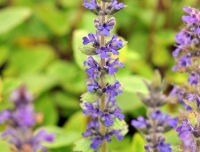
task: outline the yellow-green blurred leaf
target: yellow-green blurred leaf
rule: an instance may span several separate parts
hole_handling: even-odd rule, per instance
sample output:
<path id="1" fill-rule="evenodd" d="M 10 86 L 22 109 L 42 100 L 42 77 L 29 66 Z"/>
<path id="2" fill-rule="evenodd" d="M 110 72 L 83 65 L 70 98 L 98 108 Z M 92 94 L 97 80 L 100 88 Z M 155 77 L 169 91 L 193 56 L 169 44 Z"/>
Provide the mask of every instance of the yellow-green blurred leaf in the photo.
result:
<path id="1" fill-rule="evenodd" d="M 88 35 L 88 32 L 84 30 L 75 30 L 73 34 L 73 45 L 74 57 L 77 65 L 82 69 L 84 69 L 83 64 L 83 62 L 87 60 L 87 56 L 81 52 L 78 48 L 81 46 L 83 46 L 82 40 L 83 42 L 82 38 Z"/>
<path id="2" fill-rule="evenodd" d="M 11 146 L 10 144 L 9 146 L 9 143 L 5 141 L 1 140 L 0 141 L 1 148 L 0 148 L 2 152 L 11 152 L 11 148 L 10 150 Z"/>
<path id="3" fill-rule="evenodd" d="M 23 49 L 21 50 L 15 50 L 15 51 L 11 53 L 11 57 L 9 58 L 9 62 L 8 66 L 5 70 L 3 74 L 5 76 L 14 76 L 32 74 L 41 70 L 46 67 L 49 63 L 50 62 L 55 59 L 55 55 L 52 49 L 48 46 L 38 46 L 36 47 L 31 48 L 28 50 Z"/>
<path id="4" fill-rule="evenodd" d="M 58 113 L 53 101 L 51 97 L 47 93 L 41 96 L 37 99 L 34 101 L 35 105 L 35 107 L 36 111 L 42 113 L 44 119 L 42 123 L 44 125 L 53 125 L 57 124 L 58 120 Z"/>
<path id="5" fill-rule="evenodd" d="M 75 146 L 73 150 L 76 152 L 94 152 L 94 148 L 93 150 L 90 146 L 92 142 L 88 139 L 90 138 L 83 138 L 75 142 Z"/>
<path id="6" fill-rule="evenodd" d="M 51 143 L 45 143 L 44 146 L 46 146 L 48 148 L 58 148 L 70 145 L 74 143 L 79 137 L 76 132 L 67 132 L 63 129 L 59 127 L 53 126 L 47 126 L 42 128 L 43 130 L 44 128 L 47 132 L 55 135 L 55 140 Z"/>
<path id="7" fill-rule="evenodd" d="M 139 133 L 136 133 L 133 138 L 133 140 L 131 146 L 131 151 L 136 152 L 145 152 L 144 146 L 145 144 L 145 140 L 143 139 Z"/>
<path id="8" fill-rule="evenodd" d="M 6 47 L 2 46 L 4 47 L 0 47 L 0 55 L 1 53 L 0 58 L 0 65 L 1 67 L 3 63 L 4 65 L 4 63 L 8 58 L 10 53 L 8 48 L 5 46 Z"/>
<path id="9" fill-rule="evenodd" d="M 68 120 L 64 126 L 65 131 L 69 132 L 72 131 L 76 131 L 80 136 L 81 138 L 81 135 L 84 131 L 85 133 L 86 126 L 88 122 L 87 121 L 87 117 L 85 116 L 84 115 L 82 112 L 76 112 L 75 114 L 71 116 L 69 120 Z"/>
<path id="10" fill-rule="evenodd" d="M 44 3 L 37 6 L 34 11 L 41 21 L 45 23 L 48 27 L 53 32 L 58 35 L 63 35 L 67 33 L 68 32 L 70 23 L 68 21 L 68 16 L 54 7 L 50 5 Z"/>
<path id="11" fill-rule="evenodd" d="M 21 23 L 31 15 L 31 10 L 30 8 L 22 7 L 11 7 L 4 9 L 0 10 L 0 34 L 3 34 L 9 31 L 14 28 Z"/>

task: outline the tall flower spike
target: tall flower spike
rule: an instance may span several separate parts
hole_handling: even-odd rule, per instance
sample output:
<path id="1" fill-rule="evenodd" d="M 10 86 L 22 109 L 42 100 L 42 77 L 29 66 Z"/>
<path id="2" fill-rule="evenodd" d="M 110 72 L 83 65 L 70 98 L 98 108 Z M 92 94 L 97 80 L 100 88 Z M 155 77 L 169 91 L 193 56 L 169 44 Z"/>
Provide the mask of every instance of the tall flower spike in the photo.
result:
<path id="1" fill-rule="evenodd" d="M 147 152 L 172 152 L 172 150 L 169 144 L 164 143 L 165 139 L 162 133 L 168 131 L 173 128 L 177 128 L 177 118 L 172 118 L 167 114 L 163 113 L 160 111 L 160 107 L 164 104 L 165 104 L 168 99 L 167 98 L 163 93 L 162 87 L 163 83 L 160 80 L 160 76 L 158 72 L 156 72 L 154 76 L 154 80 L 150 84 L 146 82 L 146 84 L 149 90 L 149 95 L 145 96 L 141 94 L 139 94 L 140 97 L 143 102 L 148 108 L 148 117 L 146 120 L 144 117 L 140 116 L 139 115 L 138 120 L 132 120 L 132 125 L 137 128 L 142 132 L 145 134 L 145 138 L 147 142 L 147 143 L 144 147 Z"/>
<path id="2" fill-rule="evenodd" d="M 86 115 L 90 115 L 94 120 L 88 125 L 87 130 L 83 135 L 86 139 L 90 141 L 90 147 L 101 152 L 107 152 L 107 148 L 106 143 L 111 142 L 112 136 L 115 136 L 118 140 L 122 140 L 127 131 L 127 126 L 124 121 L 124 116 L 119 106 L 117 106 L 115 98 L 117 95 L 122 93 L 121 86 L 120 82 L 116 80 L 115 75 L 119 67 L 125 67 L 119 60 L 119 58 L 110 58 L 114 55 L 119 55 L 119 50 L 126 44 L 115 35 L 111 34 L 111 30 L 114 28 L 115 22 L 115 18 L 109 16 L 114 14 L 125 7 L 123 3 L 118 3 L 117 0 L 101 0 L 99 3 L 95 0 L 87 1 L 89 0 L 84 0 L 83 5 L 99 17 L 94 19 L 94 23 L 96 28 L 96 34 L 89 33 L 87 37 L 83 37 L 83 43 L 84 47 L 79 47 L 83 54 L 89 55 L 88 60 L 84 62 L 84 66 L 87 66 L 86 70 L 85 70 L 89 77 L 87 80 L 87 84 L 88 92 L 81 96 L 83 112 Z M 87 150 L 82 149 L 78 149 L 78 144 L 74 150 L 77 151 L 87 152 Z M 122 128 L 116 128 L 115 126 L 116 122 L 122 124 Z M 86 45 L 92 46 L 87 48 Z M 95 59 L 100 58 L 97 60 Z"/>
<path id="3" fill-rule="evenodd" d="M 181 30 L 175 37 L 177 43 L 177 47 L 173 53 L 174 57 L 178 64 L 172 69 L 174 70 L 188 73 L 188 83 L 181 86 L 176 86 L 172 91 L 171 95 L 175 95 L 179 98 L 179 102 L 183 104 L 187 111 L 192 111 L 197 114 L 191 116 L 191 113 L 189 113 L 188 119 L 184 120 L 180 126 L 176 130 L 179 134 L 180 139 L 183 141 L 185 150 L 188 150 L 194 152 L 200 151 L 200 133 L 199 135 L 200 129 L 200 110 L 199 77 L 200 74 L 199 69 L 199 60 L 200 54 L 199 50 L 200 30 L 200 13 L 197 9 L 190 7 L 184 7 L 183 9 L 188 15 L 181 17 L 185 25 Z"/>
<path id="4" fill-rule="evenodd" d="M 13 91 L 10 98 L 14 105 L 14 109 L 7 109 L 1 112 L 0 115 L 0 124 L 6 123 L 8 125 L 8 129 L 2 133 L 1 138 L 8 140 L 9 142 L 15 146 L 18 151 L 29 152 L 35 152 L 39 150 L 46 151 L 47 149 L 41 144 L 45 141 L 46 142 L 53 142 L 53 141 L 55 137 L 53 134 L 48 134 L 45 130 L 41 130 L 37 133 L 33 135 L 33 126 L 34 126 L 36 122 L 36 117 L 35 119 L 36 113 L 34 112 L 34 108 L 32 103 L 33 99 L 33 97 L 30 92 L 27 91 L 25 86 L 23 85 L 17 90 Z"/>

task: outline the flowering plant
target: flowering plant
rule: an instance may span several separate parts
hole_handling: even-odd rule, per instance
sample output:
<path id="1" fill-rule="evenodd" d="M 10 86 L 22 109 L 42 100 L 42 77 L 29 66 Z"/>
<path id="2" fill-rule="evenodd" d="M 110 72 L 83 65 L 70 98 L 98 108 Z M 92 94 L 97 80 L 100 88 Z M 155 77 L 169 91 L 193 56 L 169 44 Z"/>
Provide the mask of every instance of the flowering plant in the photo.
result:
<path id="1" fill-rule="evenodd" d="M 25 86 L 21 86 L 18 90 L 13 91 L 11 95 L 11 100 L 14 105 L 14 109 L 9 109 L 3 110 L 0 114 L 0 124 L 6 123 L 8 126 L 7 130 L 2 133 L 1 136 L 4 139 L 8 140 L 14 147 L 13 151 L 31 152 L 35 152 L 39 150 L 47 151 L 47 148 L 42 145 L 43 142 L 53 142 L 53 141 L 55 137 L 53 134 L 48 134 L 45 129 L 39 130 L 35 135 L 33 132 L 33 128 L 36 123 L 36 114 L 34 111 L 34 107 L 32 103 L 33 99 L 33 98 L 32 94 L 28 91 L 27 91 Z"/>
<path id="2" fill-rule="evenodd" d="M 116 35 L 111 34 L 110 31 L 114 28 L 115 22 L 115 18 L 109 16 L 114 14 L 126 6 L 122 3 L 118 3 L 117 0 L 103 0 L 99 3 L 95 0 L 87 1 L 89 0 L 84 0 L 83 5 L 87 8 L 92 12 L 98 16 L 98 17 L 94 19 L 94 23 L 97 30 L 95 34 L 89 33 L 87 37 L 83 37 L 83 44 L 88 46 L 80 47 L 80 49 L 84 54 L 88 55 L 88 60 L 84 62 L 84 66 L 87 66 L 86 70 L 85 70 L 89 77 L 87 80 L 87 85 L 88 91 L 81 96 L 83 112 L 86 115 L 90 115 L 93 119 L 88 125 L 86 132 L 82 134 L 85 139 L 82 139 L 89 141 L 89 149 L 97 150 L 99 149 L 103 152 L 107 152 L 107 148 L 106 143 L 111 142 L 111 138 L 114 134 L 118 139 L 118 140 L 122 140 L 127 131 L 127 127 L 124 121 L 123 122 L 124 116 L 120 107 L 116 103 L 115 97 L 122 93 L 121 86 L 120 82 L 116 80 L 115 75 L 119 67 L 125 67 L 119 60 L 120 59 L 115 56 L 119 55 L 119 50 L 126 44 Z M 77 151 L 79 150 L 84 151 L 83 149 L 79 149 L 80 142 L 76 142 L 76 146 L 74 150 Z M 116 127 L 116 122 L 121 125 Z"/>
<path id="3" fill-rule="evenodd" d="M 181 103 L 185 106 L 187 111 L 193 111 L 194 115 L 183 121 L 181 125 L 176 130 L 179 134 L 180 139 L 184 142 L 184 149 L 189 150 L 193 152 L 200 151 L 200 142 L 199 137 L 200 137 L 199 133 L 200 127 L 200 119 L 199 115 L 200 111 L 199 84 L 199 56 L 200 52 L 199 51 L 200 29 L 200 13 L 197 9 L 189 7 L 184 7 L 184 11 L 190 15 L 187 16 L 183 16 L 182 19 L 184 21 L 185 25 L 181 30 L 176 36 L 176 41 L 177 43 L 176 48 L 173 53 L 173 57 L 174 57 L 177 63 L 173 68 L 174 71 L 184 72 L 189 73 L 188 83 L 182 86 L 175 86 L 170 95 L 176 95 Z"/>
<path id="4" fill-rule="evenodd" d="M 152 83 L 145 82 L 147 87 L 149 91 L 149 95 L 145 96 L 144 95 L 140 93 L 138 94 L 142 101 L 148 108 L 148 119 L 143 118 L 145 117 L 140 116 L 139 115 L 138 120 L 132 120 L 132 125 L 137 128 L 143 133 L 145 134 L 145 138 L 147 142 L 145 146 L 146 151 L 149 152 L 172 152 L 172 147 L 171 149 L 170 144 L 165 144 L 165 139 L 162 133 L 166 132 L 173 128 L 176 128 L 177 124 L 177 118 L 172 118 L 167 114 L 161 112 L 160 107 L 165 104 L 168 100 L 168 96 L 167 98 L 163 93 L 164 87 L 164 80 L 162 83 L 161 80 L 160 73 L 156 72 L 153 79 Z"/>

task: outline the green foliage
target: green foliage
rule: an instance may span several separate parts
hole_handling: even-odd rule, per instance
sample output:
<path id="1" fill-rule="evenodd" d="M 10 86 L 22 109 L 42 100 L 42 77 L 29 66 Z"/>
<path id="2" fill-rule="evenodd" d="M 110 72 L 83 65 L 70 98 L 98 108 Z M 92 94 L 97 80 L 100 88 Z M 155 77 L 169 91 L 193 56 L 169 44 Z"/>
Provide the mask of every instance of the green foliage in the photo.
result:
<path id="1" fill-rule="evenodd" d="M 103 94 L 99 94 L 98 92 L 87 92 L 81 95 L 81 100 L 80 98 L 81 101 L 94 102 L 100 99 L 102 95 Z"/>
<path id="2" fill-rule="evenodd" d="M 116 118 L 115 120 L 114 118 L 114 123 L 110 128 L 114 129 L 115 130 L 123 130 L 120 132 L 122 135 L 126 135 L 128 131 L 128 126 L 124 120 L 120 120 Z"/>
<path id="3" fill-rule="evenodd" d="M 131 146 L 131 151 L 138 152 L 145 152 L 144 145 L 145 145 L 145 141 L 144 140 L 139 133 L 137 133 L 133 136 L 133 140 Z"/>
<path id="4" fill-rule="evenodd" d="M 57 124 L 58 118 L 58 114 L 56 110 L 56 107 L 55 107 L 53 102 L 49 95 L 47 94 L 45 94 L 43 95 L 35 101 L 35 105 L 36 111 L 41 112 L 43 115 L 44 116 L 43 125 L 53 125 Z"/>
<path id="5" fill-rule="evenodd" d="M 141 101 L 137 95 L 137 92 L 142 92 L 143 94 L 147 94 L 148 92 L 148 91 L 143 81 L 145 79 L 139 76 L 126 76 L 121 79 L 120 80 L 121 84 L 122 82 L 123 93 L 118 96 L 117 98 L 118 104 L 122 109 L 123 111 L 128 112 L 132 112 L 137 115 L 141 112 L 141 107 L 145 107 L 144 106 Z"/>
<path id="6" fill-rule="evenodd" d="M 10 152 L 11 145 L 6 142 L 7 141 L 1 140 L 0 139 L 1 150 L 4 152 Z"/>
<path id="7" fill-rule="evenodd" d="M 94 150 L 90 147 L 91 143 L 91 141 L 87 138 L 83 138 L 81 139 L 76 142 L 75 141 L 75 146 L 73 150 L 76 152 L 94 152 Z"/>
<path id="8" fill-rule="evenodd" d="M 189 106 L 194 110 L 197 112 L 198 112 L 198 110 L 196 104 L 194 102 L 186 101 L 188 100 L 183 100 L 185 104 Z"/>
<path id="9" fill-rule="evenodd" d="M 83 62 L 86 61 L 87 58 L 85 54 L 81 53 L 81 51 L 77 48 L 81 48 L 79 47 L 83 46 L 82 38 L 88 35 L 88 32 L 85 30 L 76 30 L 75 32 L 74 30 L 73 37 L 73 43 L 74 57 L 76 62 L 79 67 L 83 69 Z"/>
<path id="10" fill-rule="evenodd" d="M 103 84 L 108 84 L 106 83 L 111 84 L 115 83 L 116 79 L 116 78 L 115 74 L 111 75 L 107 74 L 102 74 L 101 76 L 101 80 L 105 83 Z"/>
<path id="11" fill-rule="evenodd" d="M 70 25 L 64 12 L 59 11 L 55 6 L 48 5 L 47 3 L 43 3 L 45 4 L 41 4 L 35 7 L 34 12 L 35 10 L 36 15 L 43 23 L 47 25 L 47 26 L 54 34 L 58 35 L 62 35 L 66 34 L 69 30 Z"/>
<path id="12" fill-rule="evenodd" d="M 69 120 L 68 120 L 64 126 L 64 129 L 67 131 L 72 131 L 77 132 L 77 135 L 78 133 L 80 137 L 81 135 L 81 133 L 85 131 L 87 123 L 87 117 L 86 117 L 81 113 L 83 112 L 77 112 L 71 116 Z"/>
<path id="13" fill-rule="evenodd" d="M 31 15 L 31 10 L 30 8 L 22 7 L 9 7 L 11 8 L 7 8 L 0 11 L 0 33 L 1 35 L 11 30 L 21 23 Z"/>
<path id="14" fill-rule="evenodd" d="M 45 0 L 41 1 L 19 0 L 10 1 L 6 0 L 0 0 L 0 72 L 0 76 L 2 80 L 0 83 L 0 111 L 6 108 L 12 108 L 13 104 L 9 102 L 11 92 L 22 84 L 26 84 L 34 96 L 35 111 L 43 113 L 45 119 L 41 125 L 52 126 L 47 128 L 51 132 L 55 132 L 58 138 L 54 144 L 48 146 L 51 152 L 72 152 L 74 147 L 73 142 L 81 138 L 81 133 L 85 131 L 90 118 L 84 116 L 80 110 L 80 95 L 86 92 L 85 80 L 87 77 L 83 63 L 87 58 L 86 54 L 95 54 L 94 49 L 89 52 L 85 52 L 85 47 L 82 43 L 82 38 L 88 35 L 89 32 L 96 33 L 93 21 L 96 16 L 82 7 L 83 0 Z M 115 76 L 102 75 L 103 79 L 112 84 L 117 78 L 122 84 L 123 93 L 117 97 L 117 101 L 126 116 L 128 122 L 139 115 L 143 115 L 146 109 L 138 97 L 137 91 L 147 95 L 148 91 L 142 80 L 146 80 L 153 77 L 154 71 L 157 68 L 170 84 L 177 83 L 184 83 L 187 79 L 187 75 L 170 71 L 175 62 L 171 54 L 174 48 L 175 41 L 174 36 L 183 25 L 180 17 L 185 14 L 182 10 L 183 6 L 190 6 L 197 7 L 200 3 L 196 0 L 172 0 L 159 1 L 147 0 L 121 0 L 128 6 L 119 13 L 115 13 L 116 25 L 113 33 L 116 33 L 128 42 L 124 48 L 120 50 L 119 60 L 125 65 L 125 68 L 121 68 Z M 125 152 L 129 151 L 138 152 L 143 152 L 144 141 L 138 133 L 134 133 L 132 142 L 128 134 L 124 140 L 120 142 L 113 138 L 113 142 L 108 145 L 110 151 L 115 152 Z M 91 141 L 82 139 L 75 144 L 78 151 L 85 149 L 85 152 L 93 152 L 89 147 Z M 174 103 L 164 107 L 164 112 L 171 113 L 176 116 L 180 113 L 178 111 L 181 106 Z M 171 131 L 166 134 L 168 142 L 175 146 L 179 144 L 177 135 L 175 131 Z M 99 94 L 86 93 L 83 99 L 92 102 L 100 98 Z M 120 121 L 116 120 L 116 125 L 111 127 L 118 128 L 122 125 L 127 133 L 127 125 Z M 1 146 L 6 145 L 2 152 L 8 150 L 8 145 L 5 141 L 0 141 Z M 192 115 L 190 120 L 195 120 Z M 167 85 L 166 88 L 172 88 Z M 185 102 L 191 106 L 191 103 Z M 84 148 L 85 142 L 87 146 Z"/>
<path id="15" fill-rule="evenodd" d="M 180 141 L 179 136 L 178 138 L 178 134 L 175 129 L 173 129 L 168 132 L 164 134 L 164 135 L 166 139 L 166 143 L 169 143 L 173 146 L 179 145 Z"/>
<path id="16" fill-rule="evenodd" d="M 61 128 L 54 126 L 48 126 L 50 127 L 45 127 L 41 129 L 45 129 L 47 132 L 55 134 L 55 138 L 56 137 L 54 142 L 52 143 L 44 143 L 45 146 L 49 148 L 53 149 L 61 147 L 63 147 L 73 144 L 73 142 L 77 140 L 79 137 L 76 132 L 68 132 Z"/>

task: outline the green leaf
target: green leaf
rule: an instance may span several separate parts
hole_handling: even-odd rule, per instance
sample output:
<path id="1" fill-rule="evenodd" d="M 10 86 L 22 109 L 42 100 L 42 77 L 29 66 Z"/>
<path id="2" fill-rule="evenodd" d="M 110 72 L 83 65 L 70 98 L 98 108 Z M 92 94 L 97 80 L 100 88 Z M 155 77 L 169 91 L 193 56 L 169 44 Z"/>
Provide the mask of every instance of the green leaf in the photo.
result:
<path id="1" fill-rule="evenodd" d="M 188 114 L 188 118 L 187 118 L 192 125 L 193 126 L 195 126 L 198 122 L 198 118 L 199 114 L 193 111 L 190 111 Z"/>
<path id="2" fill-rule="evenodd" d="M 179 137 L 178 134 L 175 129 L 173 129 L 168 132 L 164 133 L 164 135 L 166 139 L 166 141 L 165 142 L 175 146 L 175 145 L 179 145 L 180 141 L 181 142 Z"/>
<path id="3" fill-rule="evenodd" d="M 8 58 L 10 53 L 9 49 L 5 46 L 6 47 L 3 46 L 1 47 L 0 48 L 0 53 L 1 51 L 0 60 L 0 66 L 2 66 Z"/>
<path id="4" fill-rule="evenodd" d="M 137 114 L 143 112 L 141 111 L 142 109 L 144 113 L 145 111 L 145 109 L 143 104 L 139 97 L 138 98 L 137 92 L 140 92 L 144 94 L 148 94 L 148 90 L 146 86 L 143 81 L 145 79 L 139 76 L 125 76 L 119 79 L 120 83 L 121 82 L 123 90 L 123 93 L 118 95 L 116 99 L 118 104 L 122 109 L 123 112 L 130 112 L 134 113 L 134 116 L 137 116 Z"/>
<path id="5" fill-rule="evenodd" d="M 25 75 L 32 74 L 41 70 L 45 68 L 51 61 L 55 59 L 55 55 L 52 49 L 48 46 L 38 46 L 30 49 L 28 51 L 24 49 L 20 50 L 16 50 L 13 52 L 12 53 L 10 58 L 9 59 L 9 63 L 7 69 L 3 72 L 4 76 L 8 76 Z"/>
<path id="6" fill-rule="evenodd" d="M 185 104 L 191 107 L 191 108 L 197 112 L 198 112 L 198 110 L 196 104 L 192 102 L 185 100 L 183 100 Z"/>
<path id="7" fill-rule="evenodd" d="M 81 95 L 81 100 L 80 98 L 81 101 L 94 102 L 101 98 L 102 94 L 96 93 L 98 92 L 87 92 Z"/>
<path id="8" fill-rule="evenodd" d="M 45 129 L 48 133 L 55 134 L 55 140 L 51 143 L 44 143 L 44 147 L 45 146 L 48 148 L 58 148 L 66 146 L 73 144 L 76 140 L 80 138 L 77 134 L 76 132 L 67 132 L 61 128 L 60 127 L 52 126 L 46 126 L 48 127 L 44 127 L 41 129 Z"/>
<path id="9" fill-rule="evenodd" d="M 50 152 L 73 152 L 72 147 L 70 146 L 66 146 L 65 147 L 53 148 L 47 150 Z"/>
<path id="10" fill-rule="evenodd" d="M 3 34 L 11 30 L 17 26 L 21 23 L 31 15 L 31 10 L 29 8 L 23 7 L 8 7 L 10 8 L 2 9 L 0 12 L 0 34 Z"/>
<path id="11" fill-rule="evenodd" d="M 17 88 L 17 87 L 21 85 L 22 81 L 15 78 L 6 78 L 4 79 L 3 80 L 3 89 L 2 87 L 3 90 L 2 91 L 4 95 L 6 94 L 7 95 L 11 93 L 11 91 L 12 91 Z"/>
<path id="12" fill-rule="evenodd" d="M 145 78 L 138 76 L 126 76 L 121 79 L 120 80 L 120 81 L 122 84 L 124 88 L 124 91 L 135 93 L 139 92 L 144 94 L 148 94 L 148 90 L 145 84 L 144 83 Z"/>
<path id="13" fill-rule="evenodd" d="M 131 146 L 131 151 L 136 152 L 145 152 L 144 146 L 145 144 L 145 140 L 143 139 L 139 133 L 136 133 L 133 138 L 133 140 Z"/>
<path id="14" fill-rule="evenodd" d="M 65 17 L 65 14 L 54 7 L 50 5 L 44 3 L 39 5 L 35 8 L 35 13 L 39 18 L 42 21 L 48 26 L 51 31 L 58 35 L 62 35 L 66 34 L 69 30 L 70 25 L 67 18 L 67 14 Z"/>
<path id="15" fill-rule="evenodd" d="M 58 118 L 58 113 L 55 106 L 53 101 L 51 97 L 47 93 L 43 95 L 40 98 L 36 99 L 34 103 L 35 103 L 35 108 L 37 112 L 41 112 L 42 113 L 44 117 L 43 124 L 46 125 L 53 125 L 57 124 L 58 120 L 59 116 Z"/>
<path id="16" fill-rule="evenodd" d="M 5 141 L 1 140 L 0 139 L 1 151 L 4 152 L 11 152 L 11 148 L 10 150 L 11 146 L 10 144 L 9 146 L 9 143 Z"/>
<path id="17" fill-rule="evenodd" d="M 82 38 L 88 35 L 88 32 L 84 30 L 75 30 L 73 34 L 73 48 L 75 61 L 78 66 L 82 69 L 84 69 L 83 64 L 83 62 L 87 60 L 87 56 L 85 54 L 81 53 L 81 52 L 78 48 L 83 45 L 82 40 Z"/>
<path id="18" fill-rule="evenodd" d="M 101 75 L 101 80 L 105 83 L 103 84 L 107 84 L 107 83 L 111 85 L 115 83 L 116 79 L 116 78 L 115 74 L 111 75 L 107 73 Z"/>
<path id="19" fill-rule="evenodd" d="M 58 91 L 54 93 L 52 97 L 53 97 L 55 102 L 60 108 L 64 108 L 66 111 L 66 109 L 70 110 L 74 109 L 72 110 L 76 110 L 80 108 L 78 102 L 79 104 L 79 100 L 75 97 L 77 96 L 72 96 L 72 95 L 62 91 Z"/>
<path id="20" fill-rule="evenodd" d="M 80 94 L 85 91 L 85 72 L 81 70 L 73 63 L 62 61 L 56 61 L 52 63 L 47 70 L 48 75 L 49 75 L 55 78 L 60 85 L 68 92 L 70 92 L 74 94 Z"/>
<path id="21" fill-rule="evenodd" d="M 92 47 L 83 46 L 78 48 L 83 54 L 88 55 L 97 55 L 96 50 L 96 49 Z"/>
<path id="22" fill-rule="evenodd" d="M 80 112 L 78 112 L 76 113 L 69 118 L 69 119 L 64 126 L 65 131 L 69 132 L 73 131 L 77 133 L 81 138 L 81 135 L 84 131 L 85 132 L 86 127 L 88 122 L 87 121 L 87 117 L 82 114 L 84 113 Z"/>
<path id="23" fill-rule="evenodd" d="M 152 82 L 154 86 L 155 87 L 159 87 L 161 83 L 162 79 L 161 80 L 161 76 L 158 70 L 157 69 L 154 73 Z"/>
<path id="24" fill-rule="evenodd" d="M 3 90 L 3 83 L 1 77 L 0 78 L 0 104 L 2 100 Z"/>
<path id="25" fill-rule="evenodd" d="M 35 74 L 28 76 L 20 78 L 23 80 L 23 81 L 28 87 L 32 93 L 36 96 L 38 96 L 44 92 L 49 90 L 56 85 L 57 82 L 56 81 L 53 77 L 45 74 Z"/>
<path id="26" fill-rule="evenodd" d="M 183 152 L 183 150 L 179 147 L 181 146 L 171 146 L 172 150 L 172 152 Z"/>
<path id="27" fill-rule="evenodd" d="M 128 126 L 124 120 L 119 120 L 117 117 L 116 119 L 112 119 L 114 120 L 114 124 L 108 128 L 111 128 L 115 130 L 122 130 L 120 133 L 120 134 L 125 135 L 128 131 Z"/>
<path id="28" fill-rule="evenodd" d="M 74 8 L 78 6 L 78 4 L 79 6 L 81 2 L 82 4 L 82 0 L 71 1 L 61 0 L 58 2 L 62 3 L 60 4 L 66 7 L 73 7 Z"/>
<path id="29" fill-rule="evenodd" d="M 90 147 L 91 143 L 91 142 L 88 138 L 85 138 L 81 139 L 75 142 L 75 146 L 73 150 L 76 152 L 94 152 L 94 150 Z"/>
<path id="30" fill-rule="evenodd" d="M 130 137 L 126 137 L 122 140 L 119 141 L 116 137 L 113 137 L 111 142 L 109 143 L 108 144 L 108 151 L 117 152 L 131 152 L 130 145 L 131 147 L 131 141 Z"/>

